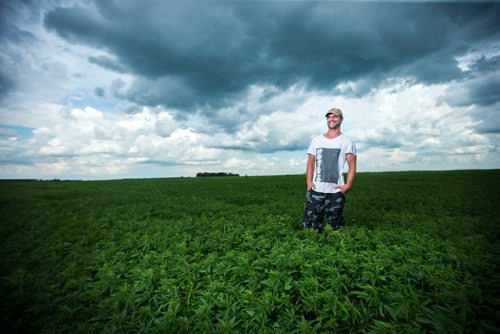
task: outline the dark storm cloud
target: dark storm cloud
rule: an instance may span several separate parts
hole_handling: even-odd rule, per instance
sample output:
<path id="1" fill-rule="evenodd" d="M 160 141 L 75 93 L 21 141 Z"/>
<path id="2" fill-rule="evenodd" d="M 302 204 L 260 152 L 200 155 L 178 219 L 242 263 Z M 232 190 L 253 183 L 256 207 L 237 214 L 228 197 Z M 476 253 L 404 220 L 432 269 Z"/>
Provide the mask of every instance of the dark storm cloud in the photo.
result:
<path id="1" fill-rule="evenodd" d="M 481 57 L 470 65 L 465 79 L 462 85 L 462 89 L 457 91 L 453 91 L 452 88 L 446 101 L 449 105 L 464 107 L 462 106 L 476 105 L 482 107 L 488 107 L 500 103 L 500 90 L 497 88 L 500 87 L 500 56 L 496 56 L 489 58 Z"/>
<path id="2" fill-rule="evenodd" d="M 481 80 L 479 80 L 477 84 L 470 86 L 469 91 L 469 97 L 467 105 L 474 104 L 481 106 L 487 106 L 495 104 L 500 101 L 500 72 L 495 75 L 491 75 Z"/>
<path id="3" fill-rule="evenodd" d="M 108 57 L 104 56 L 99 56 L 95 57 L 91 57 L 89 58 L 89 62 L 96 64 L 114 71 L 121 73 L 125 73 L 126 69 L 118 62 Z"/>
<path id="4" fill-rule="evenodd" d="M 481 113 L 479 123 L 474 127 L 478 132 L 484 134 L 500 134 L 500 121 L 498 115 L 498 111 L 500 108 L 500 103 L 496 103 L 498 104 L 484 108 Z"/>
<path id="5" fill-rule="evenodd" d="M 476 46 L 500 38 L 499 4 L 451 3 L 294 2 L 236 2 L 154 1 L 142 2 L 130 1 L 95 1 L 95 7 L 83 7 L 57 8 L 47 13 L 44 20 L 46 27 L 72 42 L 86 44 L 105 50 L 117 59 L 91 58 L 92 62 L 119 72 L 124 70 L 139 77 L 133 84 L 120 90 L 118 96 L 143 105 L 161 105 L 189 110 L 204 108 L 210 113 L 237 100 L 248 86 L 258 84 L 271 84 L 283 90 L 298 82 L 310 89 L 330 90 L 343 81 L 365 80 L 363 90 L 350 93 L 362 94 L 377 86 L 390 76 L 408 76 L 425 83 L 436 83 L 459 79 L 462 75 L 455 58 Z"/>
<path id="6" fill-rule="evenodd" d="M 25 30 L 19 28 L 16 24 L 20 12 L 23 12 L 27 19 L 34 21 L 38 20 L 41 14 L 40 9 L 35 1 L 33 4 L 31 0 L 24 0 L 10 1 L 4 0 L 0 2 L 0 38 L 1 42 L 24 43 L 32 43 L 36 41 L 36 37 L 31 33 Z"/>
<path id="7" fill-rule="evenodd" d="M 500 78 L 500 56 L 496 56 L 488 59 L 482 57 L 473 64 L 471 66 L 471 71 L 477 80 L 471 80 L 468 91 L 468 95 L 466 98 L 466 105 L 475 104 L 481 106 L 489 106 L 500 103 Z"/>
<path id="8" fill-rule="evenodd" d="M 7 94 L 15 89 L 18 84 L 18 68 L 16 67 L 24 56 L 23 52 L 17 49 L 16 45 L 37 44 L 37 38 L 32 33 L 21 28 L 16 23 L 19 12 L 23 12 L 27 20 L 37 20 L 40 16 L 40 8 L 28 0 L 18 0 L 16 1 L 0 1 L 0 99 L 4 98 Z"/>
<path id="9" fill-rule="evenodd" d="M 0 100 L 12 90 L 15 86 L 15 82 L 11 77 L 6 74 L 0 69 Z"/>

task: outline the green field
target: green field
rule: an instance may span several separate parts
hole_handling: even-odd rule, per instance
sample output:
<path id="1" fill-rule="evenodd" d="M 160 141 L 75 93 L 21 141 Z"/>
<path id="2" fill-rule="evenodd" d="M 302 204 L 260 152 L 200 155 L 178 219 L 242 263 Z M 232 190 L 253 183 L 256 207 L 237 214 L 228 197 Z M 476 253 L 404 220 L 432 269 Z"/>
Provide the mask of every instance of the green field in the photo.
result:
<path id="1" fill-rule="evenodd" d="M 333 231 L 328 226 L 322 235 L 300 227 L 305 198 L 305 175 L 287 176 L 158 179 L 75 182 L 0 182 L 1 295 L 0 326 L 4 333 L 366 333 L 498 333 L 500 318 L 499 236 L 500 170 L 479 171 L 358 173 L 355 185 L 346 198 L 346 227 Z"/>

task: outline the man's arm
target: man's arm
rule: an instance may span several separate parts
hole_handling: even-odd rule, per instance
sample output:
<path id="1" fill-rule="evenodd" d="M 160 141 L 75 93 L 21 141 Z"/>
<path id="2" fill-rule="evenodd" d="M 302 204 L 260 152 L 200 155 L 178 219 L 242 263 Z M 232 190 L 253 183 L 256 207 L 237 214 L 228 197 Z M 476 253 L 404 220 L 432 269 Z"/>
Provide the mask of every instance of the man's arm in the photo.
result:
<path id="1" fill-rule="evenodd" d="M 311 154 L 308 154 L 308 158 L 306 171 L 306 175 L 307 191 L 311 189 L 316 189 L 316 188 L 313 182 L 313 176 L 315 164 L 315 156 Z"/>
<path id="2" fill-rule="evenodd" d="M 349 154 L 346 154 L 346 159 L 348 166 L 348 170 L 347 179 L 345 185 L 338 185 L 336 188 L 340 189 L 342 193 L 346 194 L 348 192 L 352 185 L 354 181 L 356 173 L 356 155 L 351 153 L 347 153 Z"/>

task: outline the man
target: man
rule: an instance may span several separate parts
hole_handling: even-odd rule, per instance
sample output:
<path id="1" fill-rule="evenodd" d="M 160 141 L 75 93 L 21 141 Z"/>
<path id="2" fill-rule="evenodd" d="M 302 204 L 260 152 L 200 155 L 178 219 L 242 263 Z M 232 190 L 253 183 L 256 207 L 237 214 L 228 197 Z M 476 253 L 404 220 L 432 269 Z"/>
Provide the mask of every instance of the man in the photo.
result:
<path id="1" fill-rule="evenodd" d="M 342 134 L 341 127 L 343 120 L 343 112 L 337 108 L 332 108 L 325 115 L 328 128 L 327 132 L 313 138 L 307 151 L 308 157 L 306 173 L 307 189 L 307 200 L 304 212 L 303 228 L 313 228 L 321 232 L 324 226 L 323 221 L 325 213 L 328 223 L 335 229 L 344 225 L 344 205 L 346 200 L 345 196 L 353 184 L 356 172 L 356 148 L 353 142 Z M 344 181 L 343 171 L 346 161 L 348 166 L 347 180 Z"/>

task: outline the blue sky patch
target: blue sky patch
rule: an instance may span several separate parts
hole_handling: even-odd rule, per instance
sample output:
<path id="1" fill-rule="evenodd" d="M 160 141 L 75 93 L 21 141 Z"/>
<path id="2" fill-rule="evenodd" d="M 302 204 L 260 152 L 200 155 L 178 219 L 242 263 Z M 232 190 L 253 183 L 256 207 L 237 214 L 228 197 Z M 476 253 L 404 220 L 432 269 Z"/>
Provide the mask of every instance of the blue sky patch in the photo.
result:
<path id="1" fill-rule="evenodd" d="M 34 128 L 19 126 L 4 125 L 0 125 L 0 136 L 5 137 L 17 136 L 19 139 L 28 139 L 32 137 L 33 132 Z"/>

